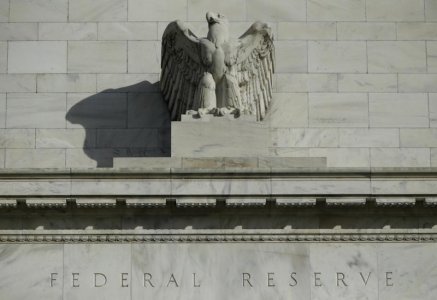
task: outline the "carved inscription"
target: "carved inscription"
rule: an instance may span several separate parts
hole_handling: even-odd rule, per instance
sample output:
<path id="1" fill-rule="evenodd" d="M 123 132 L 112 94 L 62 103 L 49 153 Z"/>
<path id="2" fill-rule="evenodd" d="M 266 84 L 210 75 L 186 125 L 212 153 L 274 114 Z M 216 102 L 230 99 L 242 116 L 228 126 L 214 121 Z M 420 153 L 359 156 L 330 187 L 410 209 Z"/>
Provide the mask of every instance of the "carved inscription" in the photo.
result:
<path id="1" fill-rule="evenodd" d="M 370 280 L 379 280 L 378 276 L 372 272 L 361 272 L 348 274 L 343 272 L 334 272 L 329 274 L 321 272 L 314 272 L 310 274 L 312 278 L 311 283 L 314 287 L 321 287 L 332 284 L 339 288 L 346 288 L 350 286 L 350 280 L 358 278 L 358 281 L 362 287 L 367 286 Z M 100 272 L 84 275 L 73 271 L 67 280 L 72 288 L 80 288 L 82 281 L 91 280 L 94 288 L 101 288 L 111 284 L 115 284 L 122 288 L 129 288 L 131 284 L 131 278 L 130 274 L 126 272 L 120 273 L 119 278 L 112 278 L 110 280 L 108 275 Z M 179 288 L 185 283 L 194 288 L 200 288 L 203 280 L 198 273 L 194 272 L 189 279 L 176 276 L 174 273 L 170 273 L 165 276 L 159 281 L 152 274 L 147 272 L 143 274 L 143 280 L 142 284 L 144 288 Z M 243 272 L 234 276 L 236 281 L 240 281 L 243 288 L 252 288 L 256 286 L 264 285 L 269 288 L 273 288 L 277 286 L 277 275 L 274 271 L 265 273 L 265 284 L 260 284 L 264 281 L 257 278 L 250 272 Z M 384 276 L 383 281 L 386 287 L 391 287 L 395 286 L 395 272 L 387 271 L 380 274 L 379 276 Z M 304 277 L 296 272 L 290 272 L 288 284 L 289 287 L 297 287 Z M 50 287 L 54 287 L 61 284 L 58 273 L 50 273 Z M 223 276 L 230 276 L 228 274 Z"/>

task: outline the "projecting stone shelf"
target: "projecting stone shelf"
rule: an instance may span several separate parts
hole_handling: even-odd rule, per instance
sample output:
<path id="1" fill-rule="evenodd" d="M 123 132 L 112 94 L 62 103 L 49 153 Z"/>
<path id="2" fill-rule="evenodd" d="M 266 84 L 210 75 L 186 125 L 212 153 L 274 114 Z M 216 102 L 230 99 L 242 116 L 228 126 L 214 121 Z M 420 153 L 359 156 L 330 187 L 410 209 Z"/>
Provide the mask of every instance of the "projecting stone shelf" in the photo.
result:
<path id="1" fill-rule="evenodd" d="M 259 197 L 166 197 L 157 198 L 151 197 L 137 197 L 132 198 L 117 197 L 111 198 L 90 197 L 82 198 L 81 197 L 73 198 L 0 198 L 0 208 L 21 208 L 33 209 L 50 208 L 54 209 L 59 208 L 152 208 L 169 208 L 174 207 L 181 208 L 224 207 L 228 208 L 243 207 L 317 207 L 344 207 L 369 206 L 412 207 L 414 206 L 437 207 L 436 197 L 336 197 L 322 197 L 318 196 L 306 197 L 292 197 L 294 196 L 265 198 Z"/>
<path id="2" fill-rule="evenodd" d="M 114 158 L 114 168 L 157 169 L 171 168 L 186 169 L 245 169 L 274 169 L 297 168 L 326 168 L 326 158 L 322 157 L 199 157 L 163 157 L 159 158 L 147 157 L 141 158 Z"/>

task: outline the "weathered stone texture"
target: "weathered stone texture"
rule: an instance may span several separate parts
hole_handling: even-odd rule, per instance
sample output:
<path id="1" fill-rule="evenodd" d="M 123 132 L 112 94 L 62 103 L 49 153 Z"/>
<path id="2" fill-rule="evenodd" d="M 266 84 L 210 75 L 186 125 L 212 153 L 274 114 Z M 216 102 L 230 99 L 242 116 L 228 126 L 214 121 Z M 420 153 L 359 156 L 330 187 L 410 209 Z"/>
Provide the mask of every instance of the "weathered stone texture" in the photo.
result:
<path id="1" fill-rule="evenodd" d="M 189 156 L 226 155 L 255 155 L 287 157 L 326 157 L 328 167 L 358 167 L 374 165 L 425 166 L 431 162 L 412 158 L 414 154 L 437 153 L 433 128 L 437 127 L 437 32 L 434 25 L 437 20 L 437 0 L 226 0 L 220 1 L 206 0 L 0 0 L 0 123 L 4 136 L 0 141 L 0 166 L 14 167 L 18 165 L 11 150 L 38 148 L 34 158 L 43 157 L 46 150 L 59 151 L 54 157 L 64 155 L 64 160 L 52 159 L 48 166 L 59 162 L 61 167 L 91 167 L 112 166 L 113 157 L 170 155 L 176 147 Z M 238 130 L 212 129 L 213 134 L 201 133 L 201 142 L 195 129 L 188 129 L 194 135 L 184 140 L 172 132 L 166 105 L 160 96 L 158 83 L 161 70 L 161 37 L 168 23 L 177 19 L 183 20 L 197 36 L 205 36 L 208 30 L 204 15 L 208 10 L 220 12 L 230 20 L 230 35 L 234 39 L 242 35 L 256 19 L 268 22 L 275 37 L 276 65 L 273 88 L 274 94 L 269 113 L 263 122 L 266 132 L 262 138 L 257 137 L 258 131 L 250 127 Z M 185 126 L 214 127 L 214 121 L 200 122 L 191 120 L 193 124 Z M 242 145 L 238 135 L 246 134 L 254 139 Z M 173 150 L 170 139 L 172 134 L 175 140 Z M 29 166 L 42 167 L 31 161 Z"/>

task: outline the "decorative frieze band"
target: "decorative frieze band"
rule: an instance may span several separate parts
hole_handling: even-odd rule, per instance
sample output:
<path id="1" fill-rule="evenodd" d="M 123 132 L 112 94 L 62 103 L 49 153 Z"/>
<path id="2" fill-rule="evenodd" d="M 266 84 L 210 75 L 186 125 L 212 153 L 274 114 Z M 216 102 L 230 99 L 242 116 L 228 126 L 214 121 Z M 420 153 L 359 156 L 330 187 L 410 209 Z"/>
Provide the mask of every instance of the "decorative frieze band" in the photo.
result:
<path id="1" fill-rule="evenodd" d="M 216 233 L 212 232 L 208 233 L 160 233 L 158 229 L 155 233 L 144 233 L 120 232 L 104 233 L 84 231 L 71 233 L 67 232 L 60 233 L 40 232 L 29 232 L 21 234 L 17 232 L 0 233 L 0 243 L 142 243 L 147 242 L 162 243 L 171 242 L 192 243 L 207 242 L 211 243 L 218 242 L 318 242 L 430 242 L 437 242 L 437 230 L 426 230 L 379 230 L 368 231 L 366 230 L 345 232 L 340 230 L 305 230 L 305 232 L 293 231 L 278 231 L 270 233 L 248 233 L 242 232 Z"/>
<path id="2" fill-rule="evenodd" d="M 126 198 L 102 198 L 98 197 L 76 198 L 0 198 L 0 208 L 66 208 L 67 206 L 81 208 L 113 208 L 117 207 L 138 208 L 162 208 L 170 206 L 174 203 L 178 208 L 211 207 L 216 207 L 219 203 L 223 203 L 225 207 L 263 207 L 268 205 L 282 207 L 309 207 L 320 205 L 330 207 L 343 207 L 364 206 L 368 204 L 372 204 L 382 207 L 409 207 L 414 206 L 420 203 L 426 206 L 437 206 L 437 197 L 416 197 L 412 196 L 408 197 L 342 197 L 338 196 L 334 197 L 290 197 L 240 197 L 216 198 L 208 197 L 152 198 L 148 197 Z"/>

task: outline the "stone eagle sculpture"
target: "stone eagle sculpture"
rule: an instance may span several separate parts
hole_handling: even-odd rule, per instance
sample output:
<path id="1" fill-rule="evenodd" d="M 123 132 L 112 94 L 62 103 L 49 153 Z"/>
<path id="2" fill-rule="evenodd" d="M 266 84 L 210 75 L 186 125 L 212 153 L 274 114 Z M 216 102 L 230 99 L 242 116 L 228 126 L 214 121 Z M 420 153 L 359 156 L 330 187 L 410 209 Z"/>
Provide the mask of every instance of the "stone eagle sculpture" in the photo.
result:
<path id="1" fill-rule="evenodd" d="M 179 20 L 170 23 L 164 32 L 162 39 L 161 71 L 160 88 L 164 98 L 168 105 L 172 120 L 180 120 L 181 115 L 195 111 L 201 115 L 208 113 L 219 115 L 230 113 L 237 115 L 256 115 L 257 120 L 263 120 L 272 98 L 272 79 L 274 71 L 274 48 L 271 28 L 266 23 L 256 22 L 236 41 L 231 41 L 229 35 L 229 25 L 227 19 L 222 15 L 209 12 L 205 15 L 210 29 L 206 38 L 199 38 Z"/>

